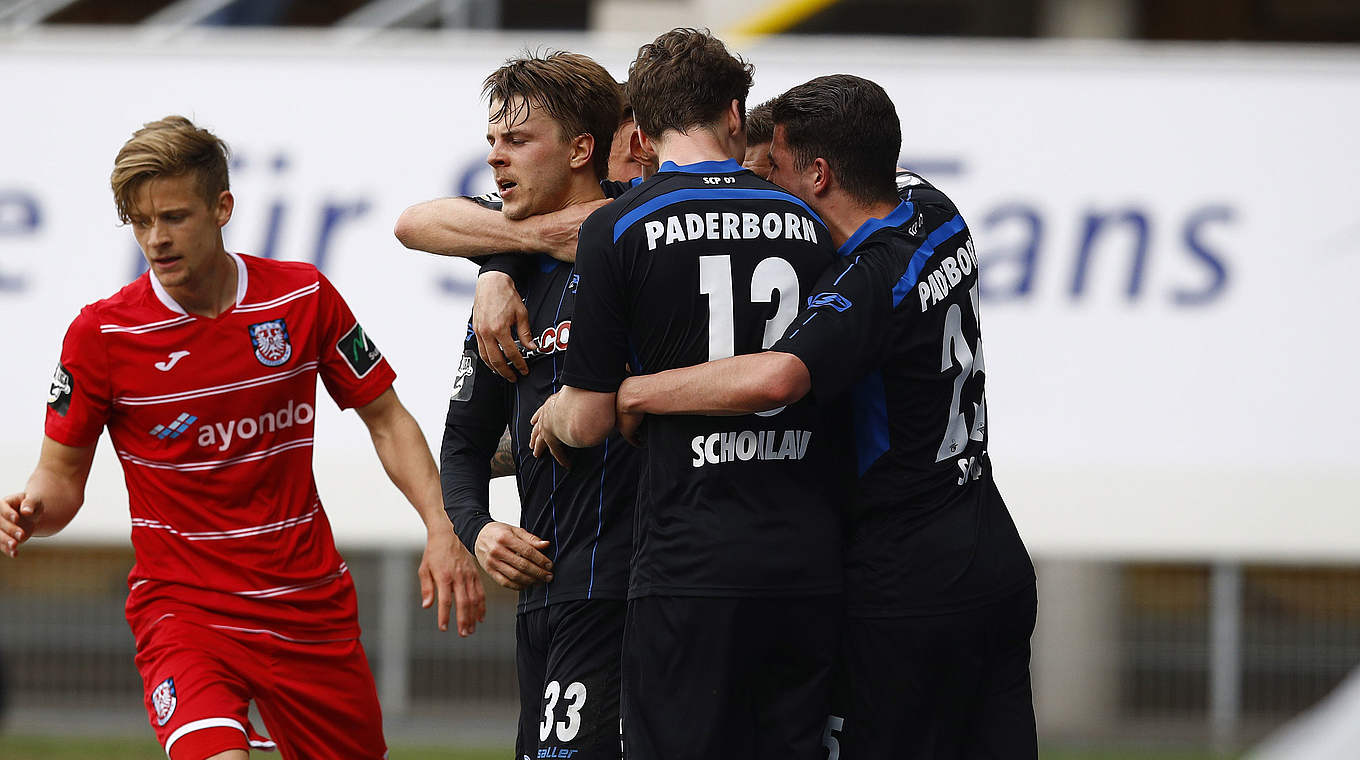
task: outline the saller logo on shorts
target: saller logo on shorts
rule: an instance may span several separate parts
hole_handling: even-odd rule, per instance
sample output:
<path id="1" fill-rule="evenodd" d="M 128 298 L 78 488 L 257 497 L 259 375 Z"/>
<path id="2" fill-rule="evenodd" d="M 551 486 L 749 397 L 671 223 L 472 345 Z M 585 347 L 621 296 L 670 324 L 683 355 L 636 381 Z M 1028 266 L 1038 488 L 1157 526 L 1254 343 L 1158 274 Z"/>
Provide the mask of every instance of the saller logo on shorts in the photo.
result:
<path id="1" fill-rule="evenodd" d="M 49 389 L 47 401 L 49 407 L 61 416 L 65 416 L 69 410 L 73 385 L 73 381 L 71 376 L 59 362 L 55 370 Z"/>
<path id="2" fill-rule="evenodd" d="M 157 725 L 164 726 L 170 720 L 177 706 L 177 697 L 173 677 L 164 680 L 152 691 L 151 700 L 156 713 Z"/>
<path id="3" fill-rule="evenodd" d="M 290 358 L 292 349 L 285 321 L 281 318 L 274 320 L 250 325 L 248 329 L 257 360 L 269 367 L 280 366 Z"/>
<path id="4" fill-rule="evenodd" d="M 382 358 L 381 353 L 368 337 L 361 326 L 357 323 L 336 343 L 336 348 L 356 375 L 362 379 Z"/>

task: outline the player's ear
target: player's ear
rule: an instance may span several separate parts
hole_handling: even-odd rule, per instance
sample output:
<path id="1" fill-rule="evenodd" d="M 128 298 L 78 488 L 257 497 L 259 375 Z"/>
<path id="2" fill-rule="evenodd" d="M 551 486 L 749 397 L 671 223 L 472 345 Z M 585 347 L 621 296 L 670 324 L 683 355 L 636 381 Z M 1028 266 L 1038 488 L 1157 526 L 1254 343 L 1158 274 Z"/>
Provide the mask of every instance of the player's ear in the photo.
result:
<path id="1" fill-rule="evenodd" d="M 733 99 L 730 103 L 725 115 L 725 119 L 729 135 L 736 136 L 739 132 L 743 139 L 743 147 L 744 143 L 745 128 L 744 117 L 739 101 Z"/>
<path id="2" fill-rule="evenodd" d="M 631 160 L 643 166 L 655 168 L 656 158 L 654 151 L 648 146 L 644 146 L 641 131 L 635 128 L 630 135 L 630 143 L 629 147 Z"/>
<path id="3" fill-rule="evenodd" d="M 590 162 L 594 152 L 594 136 L 588 133 L 576 136 L 572 142 L 572 149 L 569 161 L 570 167 L 574 170 L 587 166 Z"/>
<path id="4" fill-rule="evenodd" d="M 646 155 L 656 156 L 657 152 L 657 147 L 654 138 L 648 134 L 639 126 L 635 131 L 635 135 L 638 142 L 640 152 Z"/>
<path id="5" fill-rule="evenodd" d="M 833 185 L 834 174 L 830 165 L 824 158 L 818 157 L 813 160 L 809 168 L 813 189 L 816 194 L 820 195 L 829 191 Z"/>
<path id="6" fill-rule="evenodd" d="M 230 191 L 224 190 L 218 196 L 214 213 L 216 223 L 219 228 L 224 226 L 231 218 L 234 208 L 234 197 Z"/>

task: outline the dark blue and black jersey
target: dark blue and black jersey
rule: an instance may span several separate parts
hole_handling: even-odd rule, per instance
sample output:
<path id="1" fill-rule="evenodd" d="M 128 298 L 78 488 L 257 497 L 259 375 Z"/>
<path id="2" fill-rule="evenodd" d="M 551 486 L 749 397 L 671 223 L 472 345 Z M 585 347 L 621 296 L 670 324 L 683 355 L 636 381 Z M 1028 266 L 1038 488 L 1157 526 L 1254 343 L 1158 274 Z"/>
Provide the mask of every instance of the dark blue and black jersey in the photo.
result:
<path id="1" fill-rule="evenodd" d="M 798 199 L 729 160 L 680 166 L 667 162 L 655 176 L 593 214 L 583 225 L 576 268 L 580 281 L 573 345 L 562 382 L 596 392 L 614 393 L 629 372 L 652 373 L 764 349 L 785 332 L 819 275 L 835 258 L 828 231 L 819 218 Z M 658 416 L 647 419 L 646 478 L 639 491 L 630 598 L 654 595 L 763 597 L 835 593 L 841 589 L 840 544 L 844 490 L 837 476 L 837 439 L 824 419 L 826 408 L 810 401 L 762 414 L 728 417 Z"/>
<path id="2" fill-rule="evenodd" d="M 441 454 L 441 477 L 445 507 L 462 541 L 473 552 L 478 532 L 492 520 L 488 510 L 489 461 L 506 426 L 510 427 L 521 506 L 521 527 L 552 543 L 544 553 L 554 562 L 554 581 L 521 591 L 518 611 L 522 612 L 565 601 L 626 598 L 632 538 L 632 524 L 641 454 L 614 434 L 602 446 L 574 451 L 571 469 L 561 467 L 551 457 L 535 458 L 529 445 L 531 418 L 547 397 L 560 388 L 560 378 L 571 337 L 578 282 L 572 266 L 543 255 L 510 254 L 517 287 L 524 299 L 540 354 L 528 361 L 530 372 L 512 385 L 481 363 L 470 324 L 447 414 Z M 490 208 L 500 208 L 495 196 L 475 200 Z"/>
<path id="3" fill-rule="evenodd" d="M 848 395 L 853 409 L 854 449 L 858 473 L 846 551 L 846 596 L 852 616 L 893 616 L 976 607 L 1034 582 L 1033 567 L 995 484 L 988 454 L 984 363 L 979 324 L 978 261 L 967 226 L 952 201 L 918 176 L 904 171 L 897 177 L 903 201 L 884 219 L 869 219 L 838 249 L 842 260 L 821 278 L 802 313 L 773 349 L 797 355 L 811 372 L 813 398 L 827 399 Z"/>

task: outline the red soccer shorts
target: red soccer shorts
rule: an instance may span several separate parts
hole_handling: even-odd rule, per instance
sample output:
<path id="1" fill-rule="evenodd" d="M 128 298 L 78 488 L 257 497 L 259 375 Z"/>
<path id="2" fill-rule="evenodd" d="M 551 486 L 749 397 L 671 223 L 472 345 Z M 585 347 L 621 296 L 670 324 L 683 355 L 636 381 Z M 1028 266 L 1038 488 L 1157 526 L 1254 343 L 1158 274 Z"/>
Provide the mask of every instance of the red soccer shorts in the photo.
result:
<path id="1" fill-rule="evenodd" d="M 146 705 L 152 726 L 171 760 L 200 760 L 230 749 L 269 749 L 271 744 L 254 733 L 248 719 L 248 705 L 253 698 L 284 760 L 324 757 L 339 760 L 379 760 L 386 757 L 380 708 L 372 675 L 359 640 L 315 643 L 285 640 L 265 632 L 227 631 L 180 621 L 170 616 L 153 625 L 135 657 L 144 684 Z"/>

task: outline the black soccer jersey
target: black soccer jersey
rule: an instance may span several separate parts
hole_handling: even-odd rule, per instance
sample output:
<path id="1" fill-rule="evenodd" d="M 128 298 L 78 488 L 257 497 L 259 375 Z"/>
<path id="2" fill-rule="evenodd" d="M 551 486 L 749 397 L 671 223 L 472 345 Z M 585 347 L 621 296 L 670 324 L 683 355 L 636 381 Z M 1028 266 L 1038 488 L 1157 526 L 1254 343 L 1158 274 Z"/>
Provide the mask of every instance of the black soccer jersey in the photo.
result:
<path id="1" fill-rule="evenodd" d="M 835 259 L 828 230 L 804 203 L 729 160 L 680 166 L 667 162 L 658 174 L 594 214 L 583 224 L 576 268 L 580 281 L 573 345 L 562 382 L 596 392 L 614 392 L 629 371 L 648 373 L 761 350 L 783 333 L 819 275 Z M 841 484 L 837 476 L 834 439 L 823 419 L 825 409 L 810 401 L 760 415 L 734 417 L 654 416 L 647 421 L 646 482 L 640 485 L 630 595 L 762 596 L 834 593 L 840 589 Z"/>
<path id="2" fill-rule="evenodd" d="M 990 601 L 1034 581 L 1032 565 L 992 477 L 987 450 L 985 371 L 979 325 L 978 262 L 967 226 L 951 201 L 917 175 L 901 171 L 898 178 L 903 202 L 884 219 L 869 219 L 838 249 L 843 259 L 822 277 L 803 312 L 773 349 L 797 355 L 810 370 L 813 397 L 827 399 L 848 392 L 852 406 L 858 479 L 846 547 L 846 597 L 852 616 L 893 616 L 966 608 Z"/>
<path id="3" fill-rule="evenodd" d="M 560 376 L 571 337 L 578 282 L 571 265 L 543 256 L 513 255 L 527 264 L 516 283 L 527 307 L 540 353 L 528 360 L 530 372 L 512 385 L 483 364 L 469 323 L 447 416 L 441 456 L 441 477 L 445 506 L 458 534 L 472 552 L 479 532 L 491 519 L 488 509 L 489 461 L 506 426 L 510 426 L 521 506 L 521 527 L 552 543 L 544 553 L 554 562 L 554 581 L 522 590 L 518 608 L 521 612 L 564 601 L 626 598 L 632 538 L 632 518 L 642 455 L 614 433 L 602 446 L 574 451 L 571 469 L 563 468 L 550 457 L 535 458 L 529 445 L 531 418 L 550 394 L 560 388 Z M 499 208 L 495 198 L 478 200 L 489 208 Z"/>

